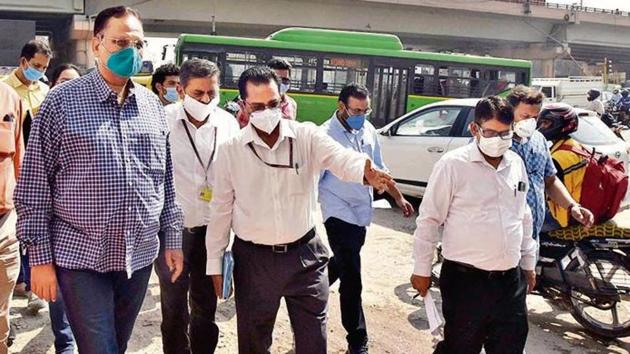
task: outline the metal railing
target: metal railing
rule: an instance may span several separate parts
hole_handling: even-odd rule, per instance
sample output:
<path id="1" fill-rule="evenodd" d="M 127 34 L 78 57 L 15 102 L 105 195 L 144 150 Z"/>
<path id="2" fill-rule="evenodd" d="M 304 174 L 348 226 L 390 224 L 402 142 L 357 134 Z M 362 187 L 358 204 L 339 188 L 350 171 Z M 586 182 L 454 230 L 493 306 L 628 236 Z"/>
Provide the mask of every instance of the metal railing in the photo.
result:
<path id="1" fill-rule="evenodd" d="M 565 4 L 555 3 L 544 0 L 495 0 L 498 1 L 513 3 L 526 4 L 528 1 L 531 6 L 544 6 L 548 8 L 579 12 L 594 13 L 613 15 L 620 16 L 630 16 L 630 11 L 623 11 L 619 9 L 607 9 L 576 5 L 578 4 Z"/>
<path id="2" fill-rule="evenodd" d="M 629 16 L 630 14 L 628 11 L 624 11 L 617 9 L 607 9 L 592 7 L 582 6 L 573 4 L 565 4 L 551 3 L 547 2 L 545 5 L 546 7 L 556 9 L 560 9 L 572 11 L 592 13 L 596 13 L 613 15 L 624 16 Z"/>

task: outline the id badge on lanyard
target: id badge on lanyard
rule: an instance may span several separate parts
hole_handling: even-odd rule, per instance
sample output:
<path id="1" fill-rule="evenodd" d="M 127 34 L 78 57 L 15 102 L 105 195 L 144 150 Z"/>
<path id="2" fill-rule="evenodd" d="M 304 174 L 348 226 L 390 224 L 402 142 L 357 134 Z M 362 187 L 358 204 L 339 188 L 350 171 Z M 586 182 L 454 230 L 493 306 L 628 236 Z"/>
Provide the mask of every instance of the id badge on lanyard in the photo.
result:
<path id="1" fill-rule="evenodd" d="M 208 162 L 204 167 L 204 165 L 194 142 L 186 124 L 182 119 L 182 124 L 183 124 L 188 136 L 189 140 L 194 151 L 198 161 L 201 165 L 204 171 L 204 183 L 198 193 L 198 198 L 203 201 L 209 203 L 212 199 L 213 194 L 212 189 L 209 185 L 207 178 L 207 174 L 210 166 L 213 161 L 214 156 L 216 151 L 217 143 L 217 129 L 218 128 L 214 127 L 214 133 L 213 150 Z"/>
<path id="2" fill-rule="evenodd" d="M 213 194 L 212 189 L 208 186 L 207 182 L 201 189 L 199 193 L 199 199 L 205 202 L 207 202 L 209 203 L 212 199 Z"/>

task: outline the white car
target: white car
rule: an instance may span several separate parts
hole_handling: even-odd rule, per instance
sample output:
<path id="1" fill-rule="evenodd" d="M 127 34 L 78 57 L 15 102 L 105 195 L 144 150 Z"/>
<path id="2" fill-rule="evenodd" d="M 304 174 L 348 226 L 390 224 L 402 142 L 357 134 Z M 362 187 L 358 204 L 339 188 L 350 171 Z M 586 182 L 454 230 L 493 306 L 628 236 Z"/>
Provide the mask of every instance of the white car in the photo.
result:
<path id="1" fill-rule="evenodd" d="M 473 140 L 468 128 L 469 124 L 474 118 L 474 108 L 480 99 L 451 99 L 424 106 L 408 113 L 385 126 L 379 129 L 383 158 L 403 194 L 415 197 L 422 197 L 434 164 L 447 152 L 467 144 Z M 592 112 L 581 109 L 576 109 L 580 120 L 578 130 L 571 136 L 587 147 L 593 147 L 598 151 L 622 160 L 628 170 L 629 157 L 628 144 L 618 137 Z"/>

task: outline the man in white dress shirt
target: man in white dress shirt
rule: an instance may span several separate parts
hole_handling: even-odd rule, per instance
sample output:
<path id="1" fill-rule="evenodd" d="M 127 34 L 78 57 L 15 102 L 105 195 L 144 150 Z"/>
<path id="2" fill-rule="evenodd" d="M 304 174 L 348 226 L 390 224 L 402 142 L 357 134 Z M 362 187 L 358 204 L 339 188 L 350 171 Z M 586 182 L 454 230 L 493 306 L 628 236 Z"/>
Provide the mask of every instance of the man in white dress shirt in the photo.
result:
<path id="1" fill-rule="evenodd" d="M 494 96 L 480 100 L 475 109 L 475 118 L 469 127 L 476 139 L 472 143 L 445 154 L 433 169 L 419 212 L 415 234 L 414 256 L 415 266 L 411 281 L 413 287 L 424 297 L 430 285 L 430 277 L 435 247 L 438 240 L 438 228 L 443 224 L 442 249 L 444 260 L 440 276 L 443 315 L 445 319 L 444 340 L 438 344 L 435 353 L 479 353 L 483 345 L 487 353 L 523 353 L 528 331 L 525 296 L 535 285 L 536 242 L 532 237 L 532 216 L 526 201 L 528 178 L 524 163 L 517 154 L 511 151 L 513 114 L 511 106 L 502 98 Z"/>
<path id="2" fill-rule="evenodd" d="M 217 154 L 221 149 L 220 145 L 240 132 L 238 124 L 231 114 L 217 107 L 219 100 L 219 70 L 216 64 L 202 59 L 192 59 L 183 63 L 180 74 L 181 81 L 185 95 L 184 100 L 166 107 L 166 113 L 170 131 L 171 154 L 173 162 L 176 197 L 184 212 L 184 228 L 182 240 L 182 248 L 184 256 L 184 271 L 175 283 L 171 283 L 171 274 L 163 256 L 156 259 L 156 272 L 159 276 L 161 292 L 163 350 L 165 354 L 190 354 L 213 353 L 217 344 L 219 331 L 215 321 L 215 315 L 217 300 L 211 278 L 205 274 L 206 260 L 205 237 L 213 188 L 212 174 Z"/>
<path id="3" fill-rule="evenodd" d="M 251 120 L 238 137 L 225 143 L 219 151 L 215 167 L 214 190 L 206 240 L 208 258 L 207 274 L 212 275 L 216 293 L 220 293 L 222 278 L 222 257 L 229 240 L 230 228 L 236 236 L 232 250 L 234 255 L 234 273 L 239 352 L 244 354 L 269 353 L 275 319 L 281 300 L 285 299 L 293 329 L 296 354 L 326 353 L 326 316 L 329 287 L 326 269 L 329 254 L 325 246 L 315 232 L 314 225 L 316 178 L 325 168 L 345 181 L 370 184 L 378 190 L 384 190 L 393 184 L 390 176 L 373 168 L 367 156 L 344 148 L 312 124 L 281 119 L 279 84 L 276 74 L 269 67 L 254 67 L 244 71 L 239 80 L 239 91 Z"/>

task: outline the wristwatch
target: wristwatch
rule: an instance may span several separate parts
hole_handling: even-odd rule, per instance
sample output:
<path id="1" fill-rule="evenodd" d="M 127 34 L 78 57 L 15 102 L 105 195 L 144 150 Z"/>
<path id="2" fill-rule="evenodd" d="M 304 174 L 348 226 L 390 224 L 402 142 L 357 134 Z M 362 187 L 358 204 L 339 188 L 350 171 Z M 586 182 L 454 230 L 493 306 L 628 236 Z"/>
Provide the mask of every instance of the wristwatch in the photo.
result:
<path id="1" fill-rule="evenodd" d="M 571 212 L 574 207 L 578 207 L 578 208 L 582 206 L 578 203 L 572 203 L 567 210 L 570 212 Z"/>

